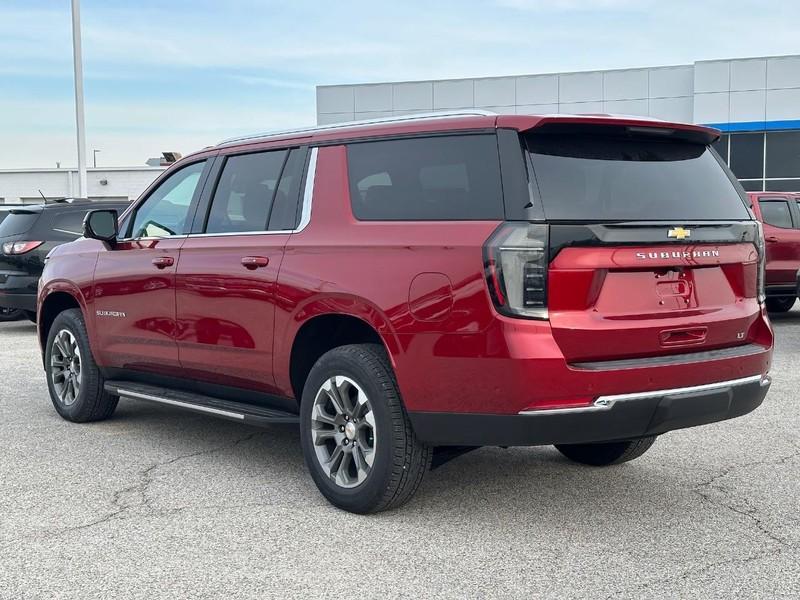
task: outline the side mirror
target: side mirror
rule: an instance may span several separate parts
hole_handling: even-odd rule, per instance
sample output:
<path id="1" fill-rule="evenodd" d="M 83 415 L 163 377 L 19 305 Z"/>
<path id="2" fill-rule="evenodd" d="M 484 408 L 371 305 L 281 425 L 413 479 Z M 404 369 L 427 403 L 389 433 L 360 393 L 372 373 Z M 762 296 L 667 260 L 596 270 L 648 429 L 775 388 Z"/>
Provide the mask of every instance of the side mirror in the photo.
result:
<path id="1" fill-rule="evenodd" d="M 87 213 L 83 223 L 83 233 L 84 237 L 111 243 L 117 239 L 118 235 L 118 215 L 116 210 L 93 210 Z"/>

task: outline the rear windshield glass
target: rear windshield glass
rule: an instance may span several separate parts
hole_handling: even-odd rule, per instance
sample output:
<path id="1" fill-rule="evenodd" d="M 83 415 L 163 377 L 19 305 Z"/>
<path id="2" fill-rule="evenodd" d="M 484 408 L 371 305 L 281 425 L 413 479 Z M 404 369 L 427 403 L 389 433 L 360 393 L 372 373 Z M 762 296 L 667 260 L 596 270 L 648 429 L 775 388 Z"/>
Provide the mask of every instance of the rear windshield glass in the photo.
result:
<path id="1" fill-rule="evenodd" d="M 356 143 L 349 145 L 347 150 L 353 213 L 360 220 L 497 220 L 504 218 L 497 144 L 495 135 L 472 134 L 468 135 L 418 138 Z"/>
<path id="2" fill-rule="evenodd" d="M 37 211 L 33 213 L 11 213 L 4 219 L 0 223 L 0 238 L 25 233 L 29 231 L 40 215 Z"/>
<path id="3" fill-rule="evenodd" d="M 540 196 L 538 200 L 546 218 L 552 220 L 668 220 L 673 221 L 750 219 L 749 214 L 734 184 L 711 151 L 704 145 L 687 141 L 640 137 L 619 137 L 585 134 L 529 134 L 526 139 Z"/>

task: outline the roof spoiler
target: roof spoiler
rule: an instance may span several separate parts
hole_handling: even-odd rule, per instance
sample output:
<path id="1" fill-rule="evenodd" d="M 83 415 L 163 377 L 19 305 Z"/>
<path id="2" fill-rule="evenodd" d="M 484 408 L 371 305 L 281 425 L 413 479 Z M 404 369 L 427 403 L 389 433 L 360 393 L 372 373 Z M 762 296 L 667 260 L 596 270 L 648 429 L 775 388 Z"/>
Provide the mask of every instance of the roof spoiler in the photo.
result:
<path id="1" fill-rule="evenodd" d="M 674 139 L 709 145 L 715 142 L 722 134 L 719 130 L 705 126 L 681 123 L 675 123 L 653 119 L 630 118 L 607 115 L 591 115 L 571 116 L 560 115 L 556 116 L 544 116 L 533 126 L 526 131 L 535 131 L 543 133 L 599 133 L 601 128 L 611 133 L 630 135 L 652 136 L 667 139 Z"/>

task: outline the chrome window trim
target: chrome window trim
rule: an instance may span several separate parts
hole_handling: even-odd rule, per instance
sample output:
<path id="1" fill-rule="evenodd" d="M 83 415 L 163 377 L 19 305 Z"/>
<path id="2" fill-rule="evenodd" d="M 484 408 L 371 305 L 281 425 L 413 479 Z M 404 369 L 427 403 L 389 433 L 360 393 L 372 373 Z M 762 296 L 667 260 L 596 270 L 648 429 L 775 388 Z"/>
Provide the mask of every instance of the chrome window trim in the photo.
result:
<path id="1" fill-rule="evenodd" d="M 310 150 L 309 162 L 304 185 L 304 190 L 302 204 L 301 220 L 297 227 L 292 233 L 299 233 L 309 224 L 311 216 L 315 179 L 318 154 L 318 147 L 312 147 Z"/>
<path id="2" fill-rule="evenodd" d="M 720 388 L 733 387 L 759 382 L 761 386 L 768 386 L 771 382 L 770 375 L 756 375 L 738 379 L 680 388 L 674 388 L 643 392 L 638 392 L 614 395 L 600 396 L 591 405 L 571 408 L 534 410 L 527 410 L 521 411 L 517 414 L 531 416 L 542 415 L 602 412 L 612 409 L 615 403 L 620 402 L 639 400 L 662 396 L 678 395 L 712 390 Z"/>
<path id="3" fill-rule="evenodd" d="M 310 222 L 318 151 L 318 147 L 311 147 L 310 156 L 304 186 L 301 219 L 296 229 L 287 230 L 260 230 L 237 232 L 199 233 L 158 237 L 130 238 L 123 238 L 116 241 L 120 242 L 133 242 L 188 238 L 206 238 L 240 236 L 281 235 L 288 235 L 301 232 Z"/>

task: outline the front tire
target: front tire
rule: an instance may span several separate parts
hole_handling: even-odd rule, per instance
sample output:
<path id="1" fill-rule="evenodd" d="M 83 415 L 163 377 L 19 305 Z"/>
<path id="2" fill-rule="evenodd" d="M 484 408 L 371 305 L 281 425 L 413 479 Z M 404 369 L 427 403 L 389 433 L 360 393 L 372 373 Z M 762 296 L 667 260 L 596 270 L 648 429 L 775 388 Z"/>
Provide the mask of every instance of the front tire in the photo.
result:
<path id="1" fill-rule="evenodd" d="M 766 305 L 768 312 L 775 313 L 784 313 L 789 311 L 794 306 L 796 299 L 793 297 L 775 297 L 766 299 Z"/>
<path id="2" fill-rule="evenodd" d="M 560 444 L 554 445 L 564 456 L 573 461 L 581 464 L 593 466 L 607 466 L 619 464 L 633 460 L 646 452 L 654 442 L 657 436 L 651 436 L 632 440 L 615 442 L 580 444 Z"/>
<path id="3" fill-rule="evenodd" d="M 45 365 L 48 387 L 53 405 L 60 416 L 66 420 L 74 422 L 86 422 L 102 420 L 111 416 L 116 408 L 119 398 L 104 391 L 104 380 L 93 357 L 81 310 L 69 309 L 59 314 L 51 326 L 45 348 Z"/>
<path id="4" fill-rule="evenodd" d="M 313 367 L 305 383 L 300 412 L 301 440 L 305 462 L 320 492 L 334 505 L 346 511 L 362 514 L 377 512 L 398 507 L 408 501 L 418 488 L 431 463 L 432 448 L 423 444 L 416 438 L 401 400 L 395 376 L 382 347 L 374 344 L 340 346 L 324 354 Z"/>

